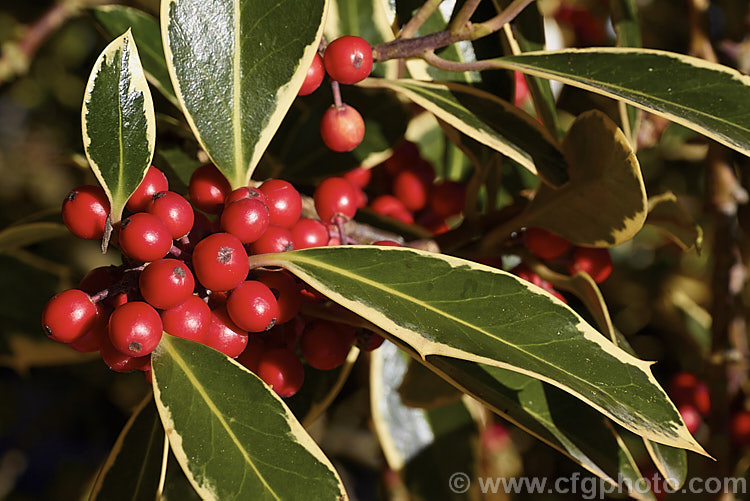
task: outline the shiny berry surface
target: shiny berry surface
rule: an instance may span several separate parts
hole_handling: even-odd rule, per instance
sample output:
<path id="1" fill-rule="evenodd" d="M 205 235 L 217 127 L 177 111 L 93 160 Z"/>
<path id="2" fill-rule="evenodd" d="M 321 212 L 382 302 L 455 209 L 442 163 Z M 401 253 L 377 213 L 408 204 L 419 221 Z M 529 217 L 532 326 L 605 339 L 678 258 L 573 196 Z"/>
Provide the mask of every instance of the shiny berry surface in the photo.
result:
<path id="1" fill-rule="evenodd" d="M 269 288 L 263 283 L 253 280 L 249 280 L 242 283 L 233 289 L 227 300 L 226 307 L 230 317 L 238 327 L 246 331 L 255 333 L 267 331 L 275 325 L 279 316 L 279 310 L 276 298 Z"/>
<path id="2" fill-rule="evenodd" d="M 107 217 L 110 211 L 110 204 L 103 189 L 97 186 L 85 185 L 70 191 L 64 198 L 61 214 L 63 222 L 70 232 L 80 238 L 91 240 L 97 240 L 103 237 Z"/>
<path id="3" fill-rule="evenodd" d="M 218 214 L 221 210 L 224 204 L 225 199 L 232 191 L 229 183 L 223 174 L 212 164 L 207 164 L 200 167 L 193 172 L 189 184 L 189 197 L 194 206 L 200 210 L 212 214 Z"/>
<path id="4" fill-rule="evenodd" d="M 144 178 L 135 191 L 127 201 L 126 208 L 132 212 L 139 212 L 146 211 L 154 195 L 160 192 L 167 191 L 169 188 L 168 180 L 162 171 L 151 165 L 147 170 Z"/>
<path id="5" fill-rule="evenodd" d="M 44 330 L 51 339 L 65 343 L 69 343 L 81 337 L 94 327 L 98 315 L 97 308 L 86 293 L 77 289 L 69 289 L 56 295 L 48 301 L 42 312 L 41 320 Z"/>
<path id="6" fill-rule="evenodd" d="M 241 241 L 229 233 L 215 233 L 201 240 L 195 247 L 192 257 L 193 265 L 196 277 L 203 286 L 212 291 L 228 291 L 243 282 L 249 271 L 249 265 L 247 253 L 244 248 Z"/>
<path id="7" fill-rule="evenodd" d="M 322 57 L 316 53 L 311 64 L 306 73 L 304 81 L 298 93 L 299 96 L 305 96 L 310 94 L 315 91 L 319 87 L 323 80 L 325 75 L 325 70 Z"/>
<path id="8" fill-rule="evenodd" d="M 154 194 L 147 208 L 147 212 L 159 218 L 168 228 L 173 239 L 178 239 L 188 234 L 194 225 L 195 217 L 193 209 L 189 202 L 182 196 L 174 192 L 165 191 Z"/>
<path id="9" fill-rule="evenodd" d="M 331 78 L 343 84 L 354 84 L 369 76 L 373 66 L 372 48 L 365 39 L 355 36 L 343 36 L 333 41 L 328 45 L 324 54 L 323 60 L 326 71 Z"/>
<path id="10" fill-rule="evenodd" d="M 134 357 L 138 357 L 148 355 L 155 349 L 162 337 L 163 327 L 160 316 L 153 307 L 144 302 L 132 301 L 116 308 L 110 316 L 108 329 L 109 339 L 114 347 L 123 354 Z"/>
<path id="11" fill-rule="evenodd" d="M 320 126 L 320 130 L 322 139 L 326 146 L 333 151 L 338 152 L 348 152 L 353 150 L 361 143 L 364 138 L 365 132 L 365 125 L 362 117 L 357 110 L 345 104 L 341 107 L 331 106 L 324 114 Z"/>
<path id="12" fill-rule="evenodd" d="M 139 278 L 139 289 L 146 302 L 159 309 L 168 309 L 178 306 L 192 295 L 195 285 L 193 274 L 184 262 L 176 259 L 167 258 L 155 261 L 149 264 L 141 274 Z"/>
<path id="13" fill-rule="evenodd" d="M 145 262 L 157 260 L 167 255 L 172 246 L 172 236 L 165 224 L 156 216 L 146 213 L 136 213 L 121 222 L 120 230 L 118 239 L 120 247 L 124 253 L 134 259 Z"/>
<path id="14" fill-rule="evenodd" d="M 195 295 L 192 295 L 178 306 L 162 311 L 160 314 L 162 320 L 164 331 L 172 335 L 203 343 L 205 341 L 212 318 L 212 314 L 210 309 L 206 302 L 201 298 Z"/>
<path id="15" fill-rule="evenodd" d="M 258 364 L 257 375 L 267 384 L 273 388 L 276 393 L 283 397 L 290 397 L 297 393 L 301 387 L 304 380 L 304 367 L 295 353 L 287 348 L 276 348 L 264 352 L 259 358 Z"/>
<path id="16" fill-rule="evenodd" d="M 333 222 L 337 217 L 341 217 L 345 220 L 352 219 L 356 213 L 357 207 L 356 192 L 354 187 L 346 179 L 339 177 L 330 177 L 321 182 L 316 189 L 314 193 L 314 201 L 316 210 L 320 218 L 324 222 Z"/>

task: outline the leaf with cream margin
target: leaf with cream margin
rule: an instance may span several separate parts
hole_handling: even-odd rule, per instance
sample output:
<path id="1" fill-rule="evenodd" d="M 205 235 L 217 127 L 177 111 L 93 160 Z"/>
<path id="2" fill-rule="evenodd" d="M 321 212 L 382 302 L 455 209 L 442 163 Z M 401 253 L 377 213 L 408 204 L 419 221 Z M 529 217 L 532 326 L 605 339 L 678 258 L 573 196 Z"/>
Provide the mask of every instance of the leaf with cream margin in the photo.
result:
<path id="1" fill-rule="evenodd" d="M 152 356 L 153 385 L 156 403 L 173 452 L 190 482 L 203 499 L 296 499 L 303 491 L 308 499 L 347 499 L 340 479 L 330 462 L 277 395 L 255 375 L 225 355 L 202 344 L 165 334 Z"/>
<path id="2" fill-rule="evenodd" d="M 618 245 L 632 238 L 643 226 L 647 213 L 646 193 L 639 163 L 627 139 L 619 128 L 604 113 L 594 110 L 580 115 L 569 129 L 561 144 L 569 167 L 570 181 L 557 190 L 542 184 L 537 194 L 526 210 L 523 217 L 527 225 L 541 227 L 561 236 L 575 244 L 592 247 L 606 247 Z"/>
<path id="3" fill-rule="evenodd" d="M 703 239 L 703 232 L 701 228 L 679 203 L 674 193 L 670 191 L 648 198 L 649 211 L 646 223 L 660 229 L 684 251 L 694 248 L 700 253 Z"/>
<path id="4" fill-rule="evenodd" d="M 251 267 L 280 265 L 330 299 L 411 346 L 423 357 L 438 355 L 476 362 L 517 372 L 547 382 L 575 396 L 632 432 L 655 441 L 705 454 L 702 448 L 688 432 L 677 410 L 651 373 L 650 364 L 633 357 L 607 340 L 570 308 L 546 292 L 511 274 L 477 263 L 445 255 L 411 249 L 364 246 L 346 246 L 250 256 Z"/>
<path id="5" fill-rule="evenodd" d="M 129 30 L 108 45 L 95 62 L 86 87 L 82 109 L 82 132 L 84 149 L 91 168 L 108 197 L 111 207 L 110 220 L 112 224 L 117 223 L 121 218 L 126 202 L 144 178 L 153 158 L 155 146 L 156 125 L 152 98 L 132 34 Z"/>
<path id="6" fill-rule="evenodd" d="M 161 9 L 162 36 L 167 64 L 176 94 L 194 134 L 213 162 L 235 188 L 247 185 L 255 168 L 295 98 L 316 52 L 321 38 L 328 4 L 328 0 L 296 0 L 292 2 L 280 2 L 273 0 L 255 0 L 251 2 L 239 0 L 162 0 Z"/>

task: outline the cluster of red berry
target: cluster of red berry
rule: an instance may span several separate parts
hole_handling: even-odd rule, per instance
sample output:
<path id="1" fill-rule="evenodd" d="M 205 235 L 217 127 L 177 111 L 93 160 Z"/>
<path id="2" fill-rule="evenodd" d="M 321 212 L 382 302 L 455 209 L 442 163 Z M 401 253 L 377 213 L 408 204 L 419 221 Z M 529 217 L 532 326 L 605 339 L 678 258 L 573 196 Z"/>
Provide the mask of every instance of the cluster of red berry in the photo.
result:
<path id="1" fill-rule="evenodd" d="M 369 75 L 373 66 L 372 48 L 365 39 L 355 36 L 343 36 L 333 41 L 320 52 L 316 54 L 298 94 L 302 96 L 311 94 L 321 85 L 326 72 L 334 82 L 348 85 L 357 83 Z M 322 119 L 320 127 L 321 136 L 327 147 L 336 152 L 348 152 L 357 147 L 364 138 L 365 128 L 363 118 L 357 110 L 346 104 L 337 102 L 326 111 Z"/>
<path id="2" fill-rule="evenodd" d="M 113 228 L 117 243 L 123 255 L 123 266 L 94 268 L 76 288 L 59 293 L 48 302 L 42 314 L 42 324 L 49 337 L 82 352 L 99 351 L 106 364 L 115 371 L 143 370 L 150 375 L 150 354 L 159 343 L 163 332 L 200 342 L 236 359 L 284 396 L 292 396 L 301 387 L 305 372 L 296 347 L 309 366 L 325 371 L 343 364 L 352 344 L 371 351 L 383 342 L 379 336 L 344 325 L 299 316 L 303 301 L 319 302 L 325 299 L 283 271 L 249 270 L 248 255 L 338 244 L 342 238 L 342 223 L 354 216 L 356 189 L 344 178 L 329 178 L 322 182 L 314 193 L 315 206 L 320 219 L 302 218 L 302 196 L 290 183 L 277 179 L 268 180 L 257 188 L 248 186 L 232 191 L 225 177 L 210 163 L 195 170 L 189 184 L 190 201 L 169 190 L 166 176 L 153 166 L 126 205 L 130 215 Z M 110 207 L 103 189 L 87 185 L 71 191 L 63 200 L 62 219 L 72 233 L 86 239 L 102 239 Z M 203 213 L 216 215 L 213 221 Z"/>

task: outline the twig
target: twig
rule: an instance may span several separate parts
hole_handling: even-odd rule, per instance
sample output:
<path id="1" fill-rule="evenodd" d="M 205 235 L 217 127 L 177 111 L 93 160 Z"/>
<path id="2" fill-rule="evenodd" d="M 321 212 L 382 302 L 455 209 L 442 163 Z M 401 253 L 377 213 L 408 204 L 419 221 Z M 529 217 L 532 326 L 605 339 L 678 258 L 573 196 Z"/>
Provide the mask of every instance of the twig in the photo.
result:
<path id="1" fill-rule="evenodd" d="M 451 23 L 448 29 L 452 32 L 460 32 L 466 24 L 470 22 L 470 19 L 480 4 L 481 0 L 467 0 L 456 15 L 454 19 Z"/>
<path id="2" fill-rule="evenodd" d="M 535 0 L 514 0 L 512 3 L 496 16 L 485 22 L 479 24 L 474 26 L 479 26 L 488 31 L 488 34 L 499 30 L 506 24 L 514 19 L 530 4 Z"/>
<path id="3" fill-rule="evenodd" d="M 437 9 L 443 0 L 427 0 L 412 18 L 406 23 L 398 37 L 400 39 L 409 39 L 413 37 L 421 27 Z"/>

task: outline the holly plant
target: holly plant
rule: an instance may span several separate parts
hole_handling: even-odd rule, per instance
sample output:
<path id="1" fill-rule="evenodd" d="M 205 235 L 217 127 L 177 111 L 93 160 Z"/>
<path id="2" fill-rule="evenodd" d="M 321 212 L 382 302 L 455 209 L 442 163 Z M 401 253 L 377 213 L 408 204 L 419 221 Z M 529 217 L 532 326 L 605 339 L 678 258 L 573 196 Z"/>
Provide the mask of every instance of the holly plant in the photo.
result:
<path id="1" fill-rule="evenodd" d="M 701 233 L 672 193 L 647 192 L 637 153 L 649 124 L 674 122 L 686 133 L 710 138 L 714 148 L 750 156 L 750 80 L 736 70 L 699 57 L 642 48 L 634 1 L 610 1 L 616 46 L 544 50 L 543 2 L 487 0 L 405 2 L 376 0 L 162 0 L 158 17 L 126 6 L 97 6 L 89 12 L 112 40 L 98 57 L 86 85 L 81 114 L 83 152 L 98 183 L 72 188 L 61 205 L 66 229 L 121 260 L 121 264 L 92 269 L 78 285 L 51 297 L 40 317 L 47 337 L 82 353 L 97 353 L 116 372 L 142 371 L 153 389 L 131 417 L 93 484 L 91 499 L 150 499 L 183 496 L 210 499 L 349 499 L 356 487 L 321 450 L 317 428 L 343 389 L 365 380 L 372 422 L 387 466 L 420 499 L 476 497 L 476 482 L 468 492 L 449 491 L 448 476 L 459 470 L 475 480 L 483 471 L 475 456 L 477 429 L 521 429 L 608 485 L 657 471 L 671 489 L 680 489 L 687 476 L 687 457 L 708 454 L 694 436 L 711 407 L 707 385 L 687 371 L 675 378 L 670 397 L 613 322 L 599 286 L 618 271 L 608 249 L 627 247 L 647 223 L 691 253 L 701 246 Z M 600 104 L 574 114 L 557 109 L 559 82 Z M 657 489 L 624 492 L 637 499 L 654 499 Z M 631 448 L 644 446 L 652 463 L 636 460 Z M 424 456 L 450 433 L 452 446 Z"/>

